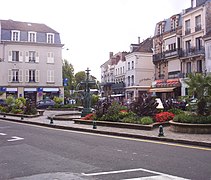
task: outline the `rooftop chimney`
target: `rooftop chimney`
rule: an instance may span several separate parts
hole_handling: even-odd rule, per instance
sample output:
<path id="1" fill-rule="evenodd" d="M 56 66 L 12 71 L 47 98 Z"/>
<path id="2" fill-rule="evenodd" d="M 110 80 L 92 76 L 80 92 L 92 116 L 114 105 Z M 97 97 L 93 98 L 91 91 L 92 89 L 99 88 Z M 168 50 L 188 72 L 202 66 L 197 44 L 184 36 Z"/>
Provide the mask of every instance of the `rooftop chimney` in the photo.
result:
<path id="1" fill-rule="evenodd" d="M 140 44 L 140 37 L 138 37 L 138 44 Z"/>
<path id="2" fill-rule="evenodd" d="M 113 56 L 113 52 L 110 52 L 109 55 L 110 60 Z"/>

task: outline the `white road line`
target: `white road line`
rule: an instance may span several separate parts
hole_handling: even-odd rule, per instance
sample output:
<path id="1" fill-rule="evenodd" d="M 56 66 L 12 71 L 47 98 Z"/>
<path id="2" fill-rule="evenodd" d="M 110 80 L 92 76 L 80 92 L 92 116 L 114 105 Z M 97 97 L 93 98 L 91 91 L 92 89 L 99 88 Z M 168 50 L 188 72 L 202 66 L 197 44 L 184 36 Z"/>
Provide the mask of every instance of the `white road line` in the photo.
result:
<path id="1" fill-rule="evenodd" d="M 174 178 L 166 176 L 158 175 L 159 176 L 154 176 L 142 177 L 127 179 L 121 179 L 124 180 L 184 180 L 184 178 L 180 178 L 176 177 Z"/>
<path id="2" fill-rule="evenodd" d="M 8 134 L 2 133 L 0 133 L 0 135 L 4 136 Z"/>
<path id="3" fill-rule="evenodd" d="M 136 168 L 138 169 L 128 169 L 124 170 L 112 171 L 105 172 L 93 173 L 85 174 L 87 173 L 82 173 L 82 175 L 87 176 L 94 176 L 105 175 L 112 174 L 125 173 L 129 172 L 142 171 L 154 174 L 161 175 L 165 177 L 172 178 L 172 179 L 176 178 L 180 180 L 187 180 L 187 179 L 175 176 L 170 175 L 163 173 L 154 171 L 141 168 Z"/>
<path id="4" fill-rule="evenodd" d="M 9 142 L 21 140 L 25 139 L 20 137 L 14 136 L 12 136 L 12 139 L 6 140 Z"/>

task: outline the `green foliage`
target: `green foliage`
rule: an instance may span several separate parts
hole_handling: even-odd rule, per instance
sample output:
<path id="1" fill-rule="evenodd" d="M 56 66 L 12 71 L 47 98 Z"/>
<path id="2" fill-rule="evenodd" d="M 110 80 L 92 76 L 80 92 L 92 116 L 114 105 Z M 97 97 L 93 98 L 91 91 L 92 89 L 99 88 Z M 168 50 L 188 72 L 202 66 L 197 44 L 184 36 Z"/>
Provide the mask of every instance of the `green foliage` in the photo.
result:
<path id="1" fill-rule="evenodd" d="M 154 122 L 152 118 L 148 116 L 144 117 L 142 117 L 141 120 L 141 124 L 146 125 L 152 124 Z"/>
<path id="2" fill-rule="evenodd" d="M 167 111 L 170 112 L 176 115 L 180 114 L 184 114 L 185 112 L 183 110 L 176 108 L 174 108 Z"/>
<path id="3" fill-rule="evenodd" d="M 210 108 L 211 102 L 211 77 L 210 75 L 206 75 L 206 76 L 200 73 L 189 74 L 189 79 L 184 82 L 189 86 L 188 89 L 188 93 L 190 97 L 194 97 L 198 99 L 197 103 L 196 104 L 196 110 L 197 114 L 202 116 L 207 115 L 209 115 L 211 112 L 211 106 Z"/>
<path id="4" fill-rule="evenodd" d="M 22 109 L 18 109 L 14 107 L 13 107 L 11 111 L 11 113 L 18 114 L 23 114 L 24 111 Z"/>
<path id="5" fill-rule="evenodd" d="M 180 115 L 176 115 L 173 119 L 173 121 L 183 123 L 199 124 L 211 124 L 211 116 L 200 116 L 196 115 L 184 114 L 178 114 Z"/>
<path id="6" fill-rule="evenodd" d="M 34 115 L 37 114 L 37 110 L 35 106 L 35 105 L 32 104 L 30 100 L 27 100 L 26 103 L 24 110 L 24 114 L 30 115 Z"/>
<path id="7" fill-rule="evenodd" d="M 122 119 L 122 122 L 127 123 L 136 123 L 140 122 L 141 118 L 135 115 L 130 115 L 132 116 L 128 116 Z"/>
<path id="8" fill-rule="evenodd" d="M 54 96 L 53 101 L 57 104 L 61 104 L 63 101 L 63 99 L 56 96 Z"/>
<path id="9" fill-rule="evenodd" d="M 99 99 L 99 96 L 94 94 L 92 94 L 91 99 L 92 104 L 91 102 L 92 106 L 95 106 Z"/>

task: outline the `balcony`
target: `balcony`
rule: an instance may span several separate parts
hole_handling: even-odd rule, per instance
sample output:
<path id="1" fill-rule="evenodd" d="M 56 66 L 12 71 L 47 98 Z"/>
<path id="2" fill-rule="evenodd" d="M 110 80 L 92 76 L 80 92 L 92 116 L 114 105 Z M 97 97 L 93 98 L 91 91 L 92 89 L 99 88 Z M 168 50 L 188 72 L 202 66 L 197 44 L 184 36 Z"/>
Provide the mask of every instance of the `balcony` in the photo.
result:
<path id="1" fill-rule="evenodd" d="M 183 50 L 182 53 L 182 57 L 196 56 L 201 55 L 205 55 L 205 48 L 201 46 L 202 47 L 197 48 L 193 47 L 191 49 Z"/>
<path id="2" fill-rule="evenodd" d="M 173 50 L 165 51 L 165 58 L 176 56 L 180 56 L 181 53 L 181 49 L 177 49 Z"/>
<path id="3" fill-rule="evenodd" d="M 157 53 L 159 54 L 154 54 L 153 57 L 153 62 L 155 62 L 163 60 L 165 58 L 164 53 Z"/>

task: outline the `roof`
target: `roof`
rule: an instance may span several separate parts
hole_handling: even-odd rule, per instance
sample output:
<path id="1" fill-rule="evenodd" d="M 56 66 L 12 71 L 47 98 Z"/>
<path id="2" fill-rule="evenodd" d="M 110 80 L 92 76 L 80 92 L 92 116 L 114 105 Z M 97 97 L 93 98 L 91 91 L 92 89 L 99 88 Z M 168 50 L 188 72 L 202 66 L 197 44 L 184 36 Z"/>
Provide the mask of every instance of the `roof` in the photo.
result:
<path id="1" fill-rule="evenodd" d="M 147 38 L 147 39 L 140 43 L 138 47 L 133 50 L 133 52 L 148 52 L 152 53 L 153 51 L 152 52 L 153 44 L 153 39 L 151 38 Z"/>
<path id="2" fill-rule="evenodd" d="M 38 23 L 24 22 L 9 20 L 0 20 L 1 24 L 1 28 L 3 29 L 12 30 L 29 31 L 41 32 L 50 33 L 58 33 L 58 32 L 47 26 L 48 25 Z"/>

